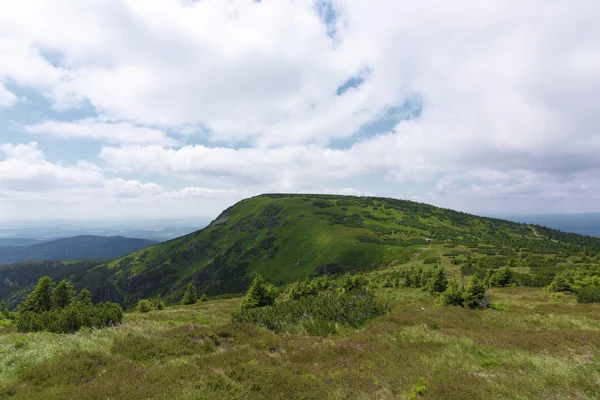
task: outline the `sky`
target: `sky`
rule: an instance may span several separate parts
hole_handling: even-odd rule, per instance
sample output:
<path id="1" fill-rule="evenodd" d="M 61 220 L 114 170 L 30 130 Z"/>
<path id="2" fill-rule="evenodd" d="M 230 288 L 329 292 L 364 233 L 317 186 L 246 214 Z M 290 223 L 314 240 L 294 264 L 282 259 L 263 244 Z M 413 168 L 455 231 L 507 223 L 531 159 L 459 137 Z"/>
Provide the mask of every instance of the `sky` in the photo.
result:
<path id="1" fill-rule="evenodd" d="M 0 221 L 28 221 L 211 217 L 243 198 L 263 193 L 327 193 L 397 197 L 475 213 L 564 213 L 600 211 L 600 2 L 593 0 L 481 0 L 369 0 L 54 0 L 1 0 L 0 9 Z"/>

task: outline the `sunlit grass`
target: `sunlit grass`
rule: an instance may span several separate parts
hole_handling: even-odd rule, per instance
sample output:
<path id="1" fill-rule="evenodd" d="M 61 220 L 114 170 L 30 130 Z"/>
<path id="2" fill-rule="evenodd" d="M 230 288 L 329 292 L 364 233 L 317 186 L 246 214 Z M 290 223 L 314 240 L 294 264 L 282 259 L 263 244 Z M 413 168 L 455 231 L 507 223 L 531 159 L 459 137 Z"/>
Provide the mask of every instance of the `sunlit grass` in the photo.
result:
<path id="1" fill-rule="evenodd" d="M 99 330 L 85 330 L 73 335 L 42 333 L 20 334 L 7 327 L 0 330 L 0 396 L 21 399 L 107 398 L 247 399 L 392 399 L 417 397 L 436 399 L 589 399 L 600 397 L 600 309 L 594 305 L 580 305 L 570 302 L 550 304 L 546 293 L 539 289 L 508 288 L 489 291 L 493 299 L 508 305 L 504 310 L 475 311 L 437 305 L 434 299 L 419 289 L 378 289 L 377 295 L 391 303 L 392 313 L 374 319 L 361 329 L 345 328 L 326 338 L 314 337 L 301 333 L 276 334 L 264 328 L 231 322 L 230 312 L 238 306 L 239 299 L 211 301 L 190 306 L 175 306 L 143 314 L 127 312 L 122 326 Z"/>

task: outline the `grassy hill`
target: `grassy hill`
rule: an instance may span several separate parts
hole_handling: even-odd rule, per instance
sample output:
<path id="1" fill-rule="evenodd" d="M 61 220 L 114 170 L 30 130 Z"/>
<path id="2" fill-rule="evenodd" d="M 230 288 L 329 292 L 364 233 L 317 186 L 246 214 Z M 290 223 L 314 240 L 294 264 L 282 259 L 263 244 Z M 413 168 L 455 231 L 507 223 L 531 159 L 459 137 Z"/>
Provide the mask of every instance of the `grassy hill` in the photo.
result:
<path id="1" fill-rule="evenodd" d="M 378 288 L 376 296 L 389 300 L 392 310 L 389 314 L 372 320 L 364 329 L 343 329 L 337 334 L 323 338 L 299 333 L 278 334 L 253 325 L 231 323 L 230 312 L 239 305 L 239 299 L 218 300 L 145 313 L 127 312 L 123 325 L 99 330 L 84 330 L 72 336 L 43 332 L 22 334 L 11 328 L 0 328 L 0 398 L 19 399 L 326 399 L 390 400 L 395 399 L 594 399 L 600 397 L 600 356 L 600 304 L 577 304 L 572 295 L 555 302 L 541 288 L 517 288 L 490 289 L 490 300 L 502 308 L 476 311 L 435 305 L 435 299 L 418 289 Z"/>
<path id="2" fill-rule="evenodd" d="M 93 259 L 109 260 L 155 244 L 157 243 L 151 240 L 130 238 L 119 236 L 108 237 L 89 235 L 83 235 L 72 237 L 59 239 L 36 244 L 31 244 L 23 246 L 0 246 L 0 265 L 32 261 L 55 260 L 70 260 Z"/>
<path id="3" fill-rule="evenodd" d="M 600 296 L 590 304 L 580 299 L 584 286 L 600 294 L 600 240 L 529 225 L 479 217 L 412 202 L 389 199 L 302 195 L 265 195 L 245 200 L 226 210 L 205 229 L 104 264 L 64 263 L 0 267 L 0 282 L 17 283 L 43 271 L 57 279 L 65 277 L 94 291 L 96 299 L 117 299 L 127 305 L 140 298 L 161 295 L 172 302 L 178 301 L 187 282 L 195 282 L 200 292 L 215 294 L 243 291 L 252 275 L 260 271 L 271 283 L 282 284 L 301 277 L 348 271 L 370 271 L 361 276 L 324 277 L 293 284 L 278 294 L 274 305 L 240 311 L 240 298 L 215 298 L 192 305 L 129 309 L 121 324 L 99 329 L 82 328 L 72 335 L 18 330 L 20 314 L 1 312 L 0 324 L 0 398 L 25 399 L 138 399 L 419 399 L 592 399 L 600 397 Z M 434 271 L 448 277 L 448 289 L 491 271 L 512 273 L 511 283 L 486 285 L 486 305 L 475 309 L 442 305 L 444 296 L 432 294 L 432 284 L 415 286 L 415 278 Z M 362 282 L 365 291 L 353 294 L 330 287 L 294 300 L 294 288 L 325 281 Z M 368 305 L 384 304 L 385 312 L 369 313 Z M 543 289 L 558 271 L 555 291 Z M 239 316 L 258 315 L 271 324 Z M 349 324 L 347 317 L 361 318 L 361 323 Z M 564 283 L 572 286 L 570 290 L 560 289 Z"/>
<path id="4" fill-rule="evenodd" d="M 224 211 L 206 228 L 191 234 L 141 250 L 89 270 L 83 276 L 73 278 L 76 286 L 90 288 L 95 299 L 117 301 L 129 306 L 144 298 L 160 295 L 170 301 L 179 301 L 187 283 L 191 281 L 204 293 L 211 295 L 242 292 L 254 274 L 259 273 L 278 286 L 306 276 L 351 271 L 365 271 L 428 264 L 441 264 L 452 270 L 474 263 L 485 268 L 494 268 L 510 265 L 518 272 L 545 275 L 597 259 L 600 253 L 600 239 L 561 232 L 541 227 L 476 216 L 414 202 L 394 199 L 321 195 L 290 195 L 280 194 L 258 196 L 244 200 Z"/>

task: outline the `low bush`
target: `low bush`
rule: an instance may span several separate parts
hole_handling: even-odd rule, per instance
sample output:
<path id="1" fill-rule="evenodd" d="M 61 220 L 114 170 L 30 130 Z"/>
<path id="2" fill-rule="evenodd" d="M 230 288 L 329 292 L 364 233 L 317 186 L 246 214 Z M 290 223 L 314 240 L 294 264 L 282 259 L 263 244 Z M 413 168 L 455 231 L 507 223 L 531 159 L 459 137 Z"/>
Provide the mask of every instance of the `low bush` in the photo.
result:
<path id="1" fill-rule="evenodd" d="M 69 281 L 61 281 L 56 288 L 51 278 L 46 276 L 41 278 L 35 288 L 19 306 L 19 310 L 16 316 L 15 321 L 18 331 L 25 332 L 47 331 L 57 333 L 72 333 L 83 327 L 97 328 L 115 325 L 121 323 L 123 316 L 123 310 L 119 304 L 107 302 L 94 305 L 91 300 L 90 292 L 84 289 L 75 297 L 73 287 Z"/>
<path id="2" fill-rule="evenodd" d="M 495 271 L 489 268 L 485 280 L 485 286 L 490 287 L 504 287 L 512 285 L 516 283 L 514 279 L 513 273 L 511 269 L 507 267 Z"/>
<path id="3" fill-rule="evenodd" d="M 193 304 L 197 302 L 197 294 L 196 289 L 193 283 L 191 281 L 188 285 L 181 302 L 181 304 L 186 305 L 188 305 Z"/>
<path id="4" fill-rule="evenodd" d="M 136 310 L 139 312 L 144 313 L 148 312 L 152 310 L 152 305 L 149 300 L 144 299 L 139 301 L 136 307 Z"/>
<path id="5" fill-rule="evenodd" d="M 106 327 L 116 325 L 122 323 L 123 311 L 119 304 L 109 302 L 95 304 L 78 302 L 74 302 L 64 308 L 57 308 L 47 311 L 38 312 L 26 311 L 19 312 L 16 319 L 16 324 L 19 331 L 24 332 L 28 332 L 45 331 L 57 333 L 73 333 L 83 327 L 96 328 Z"/>
<path id="6" fill-rule="evenodd" d="M 232 319 L 236 322 L 247 322 L 259 325 L 278 332 L 283 331 L 291 325 L 303 324 L 306 320 L 314 320 L 307 323 L 309 327 L 313 324 L 315 330 L 326 330 L 331 328 L 324 328 L 324 322 L 338 323 L 357 328 L 362 326 L 370 319 L 387 313 L 390 309 L 388 305 L 368 295 L 358 296 L 346 294 L 341 295 L 329 294 L 305 297 L 295 301 L 289 301 L 275 304 L 271 306 L 252 308 L 242 308 L 233 312 Z"/>
<path id="7" fill-rule="evenodd" d="M 477 308 L 485 308 L 490 305 L 487 299 L 484 285 L 478 277 L 474 274 L 469 281 L 466 287 L 462 286 L 462 287 L 455 281 L 451 281 L 445 291 L 439 295 L 439 302 L 444 305 L 460 306 L 461 307 L 474 309 Z"/>
<path id="8" fill-rule="evenodd" d="M 587 286 L 589 287 L 584 287 L 579 290 L 577 294 L 577 303 L 600 303 L 600 287 Z"/>
<path id="9" fill-rule="evenodd" d="M 318 295 L 319 289 L 316 282 L 307 278 L 307 279 L 297 281 L 291 284 L 287 288 L 286 293 L 287 297 L 291 300 L 297 300 L 304 297 Z"/>
<path id="10" fill-rule="evenodd" d="M 264 278 L 259 274 L 254 279 L 250 286 L 246 295 L 241 303 L 241 309 L 248 309 L 272 305 L 278 295 L 278 290 L 272 285 L 266 282 Z"/>

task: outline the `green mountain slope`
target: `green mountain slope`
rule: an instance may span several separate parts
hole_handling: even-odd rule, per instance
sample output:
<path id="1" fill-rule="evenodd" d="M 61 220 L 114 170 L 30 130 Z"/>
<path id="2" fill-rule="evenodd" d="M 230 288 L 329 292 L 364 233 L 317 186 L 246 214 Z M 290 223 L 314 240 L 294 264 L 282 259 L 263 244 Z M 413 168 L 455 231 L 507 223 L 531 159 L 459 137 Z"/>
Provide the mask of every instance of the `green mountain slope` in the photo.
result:
<path id="1" fill-rule="evenodd" d="M 565 233 L 545 228 L 480 217 L 413 202 L 393 199 L 320 195 L 279 195 L 259 196 L 244 200 L 226 210 L 205 229 L 131 254 L 87 271 L 85 275 L 74 277 L 76 286 L 90 288 L 96 300 L 110 300 L 132 305 L 139 299 L 161 294 L 166 300 L 177 301 L 189 281 L 194 282 L 200 291 L 211 295 L 240 292 L 246 288 L 250 277 L 259 272 L 274 284 L 284 284 L 299 278 L 317 274 L 439 263 L 449 267 L 471 264 L 471 260 L 484 267 L 514 266 L 519 271 L 551 274 L 560 269 L 598 258 L 600 239 Z"/>
<path id="2" fill-rule="evenodd" d="M 26 262 L 0 266 L 0 301 L 6 301 L 11 308 L 15 308 L 19 302 L 25 298 L 26 294 L 32 291 L 35 285 L 41 277 L 48 276 L 57 282 L 63 279 L 78 280 L 90 269 L 102 263 L 104 261 L 84 260 L 78 261 L 42 261 Z"/>

